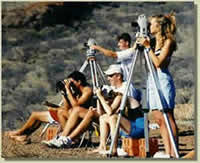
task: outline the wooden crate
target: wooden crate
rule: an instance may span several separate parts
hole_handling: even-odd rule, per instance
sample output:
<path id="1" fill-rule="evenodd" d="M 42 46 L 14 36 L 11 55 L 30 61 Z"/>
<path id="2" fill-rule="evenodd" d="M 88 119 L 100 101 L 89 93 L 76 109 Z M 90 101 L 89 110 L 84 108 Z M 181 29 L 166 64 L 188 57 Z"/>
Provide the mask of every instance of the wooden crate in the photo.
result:
<path id="1" fill-rule="evenodd" d="M 122 148 L 123 148 L 125 152 L 127 152 L 129 156 L 133 156 L 138 157 L 145 158 L 146 156 L 145 139 L 143 138 L 138 139 L 130 138 L 123 138 L 122 141 Z M 149 138 L 149 146 L 150 156 L 153 156 L 158 150 L 158 140 L 155 138 Z"/>
<path id="2" fill-rule="evenodd" d="M 47 141 L 50 140 L 56 136 L 58 132 L 58 127 L 56 126 L 51 126 L 47 129 L 46 134 L 46 139 Z"/>
<path id="3" fill-rule="evenodd" d="M 139 154 L 139 143 L 138 139 L 127 138 L 123 138 L 122 141 L 122 148 L 123 148 L 125 152 L 127 152 L 129 156 L 138 156 Z"/>
<path id="4" fill-rule="evenodd" d="M 158 153 L 158 140 L 155 138 L 150 138 L 149 141 L 149 148 L 150 156 L 153 156 L 157 151 Z M 146 156 L 145 141 L 145 139 L 139 139 L 139 157 L 145 158 Z"/>

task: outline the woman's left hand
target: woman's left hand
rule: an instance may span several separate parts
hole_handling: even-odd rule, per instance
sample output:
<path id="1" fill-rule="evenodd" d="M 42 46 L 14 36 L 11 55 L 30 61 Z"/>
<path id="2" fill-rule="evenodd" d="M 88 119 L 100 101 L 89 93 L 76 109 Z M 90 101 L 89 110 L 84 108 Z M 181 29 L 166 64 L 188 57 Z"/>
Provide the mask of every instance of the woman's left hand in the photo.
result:
<path id="1" fill-rule="evenodd" d="M 146 48 L 150 48 L 150 39 L 147 37 L 139 37 L 136 39 L 136 43 L 142 45 Z"/>

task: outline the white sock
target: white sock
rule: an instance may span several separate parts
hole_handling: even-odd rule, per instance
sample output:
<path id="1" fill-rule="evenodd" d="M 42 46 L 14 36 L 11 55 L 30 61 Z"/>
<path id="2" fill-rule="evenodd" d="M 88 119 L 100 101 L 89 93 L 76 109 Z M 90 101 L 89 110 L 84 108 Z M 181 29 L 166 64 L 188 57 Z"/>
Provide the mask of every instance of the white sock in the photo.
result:
<path id="1" fill-rule="evenodd" d="M 66 136 L 61 136 L 58 138 L 64 141 L 72 141 L 70 137 Z"/>
<path id="2" fill-rule="evenodd" d="M 57 139 L 61 140 L 65 140 L 66 137 L 64 136 L 59 136 L 59 138 Z"/>

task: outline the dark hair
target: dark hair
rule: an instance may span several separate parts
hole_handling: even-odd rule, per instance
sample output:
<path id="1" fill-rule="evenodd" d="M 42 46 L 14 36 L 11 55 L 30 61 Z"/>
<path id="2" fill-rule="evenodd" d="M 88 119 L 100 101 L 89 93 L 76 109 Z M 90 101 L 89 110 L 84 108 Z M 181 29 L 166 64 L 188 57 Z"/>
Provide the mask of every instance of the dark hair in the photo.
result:
<path id="1" fill-rule="evenodd" d="M 127 33 L 123 33 L 117 37 L 117 39 L 118 41 L 122 39 L 125 41 L 127 41 L 129 44 L 129 48 L 131 43 L 131 38 L 129 34 Z"/>
<path id="2" fill-rule="evenodd" d="M 86 78 L 84 74 L 78 71 L 76 71 L 72 72 L 71 74 L 69 74 L 67 78 L 71 78 L 77 81 L 81 80 L 79 81 L 81 81 L 81 85 L 85 86 L 88 85 L 87 80 L 86 82 Z"/>

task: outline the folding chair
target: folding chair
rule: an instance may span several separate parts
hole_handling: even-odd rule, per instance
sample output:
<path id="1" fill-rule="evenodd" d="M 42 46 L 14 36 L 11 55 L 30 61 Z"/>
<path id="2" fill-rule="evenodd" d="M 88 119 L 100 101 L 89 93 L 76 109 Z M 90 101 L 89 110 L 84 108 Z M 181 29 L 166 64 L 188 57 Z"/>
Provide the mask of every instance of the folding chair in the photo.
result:
<path id="1" fill-rule="evenodd" d="M 46 132 L 49 127 L 54 125 L 58 126 L 58 132 L 57 132 L 58 134 L 61 130 L 61 125 L 60 124 L 55 122 L 51 123 L 49 123 L 51 122 L 47 123 L 41 132 L 39 136 L 42 137 Z"/>
<path id="2" fill-rule="evenodd" d="M 42 131 L 41 130 L 40 137 L 42 137 L 47 130 L 51 125 L 58 125 L 58 129 L 59 133 L 61 130 L 61 126 L 58 122 L 55 121 L 47 123 Z M 45 105 L 49 107 L 55 107 L 56 108 L 61 106 L 63 102 L 62 99 L 61 101 L 58 105 L 56 104 L 51 103 L 47 101 L 44 102 L 44 106 Z"/>
<path id="3" fill-rule="evenodd" d="M 95 135 L 99 137 L 100 133 L 99 132 L 99 126 L 96 122 L 92 122 L 89 126 L 87 130 L 82 134 L 80 142 L 78 148 L 82 147 L 83 145 L 84 139 L 86 142 L 86 143 L 84 147 L 85 147 L 87 148 L 90 142 L 92 146 L 94 146 L 92 142 L 92 138 L 94 131 L 95 133 Z M 88 138 L 87 140 L 87 136 L 88 134 Z"/>

